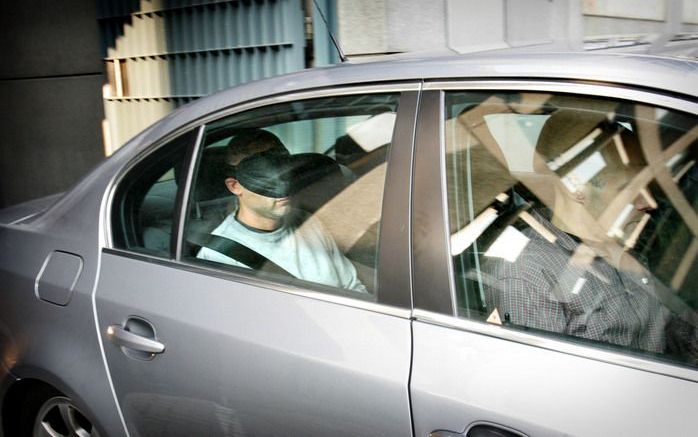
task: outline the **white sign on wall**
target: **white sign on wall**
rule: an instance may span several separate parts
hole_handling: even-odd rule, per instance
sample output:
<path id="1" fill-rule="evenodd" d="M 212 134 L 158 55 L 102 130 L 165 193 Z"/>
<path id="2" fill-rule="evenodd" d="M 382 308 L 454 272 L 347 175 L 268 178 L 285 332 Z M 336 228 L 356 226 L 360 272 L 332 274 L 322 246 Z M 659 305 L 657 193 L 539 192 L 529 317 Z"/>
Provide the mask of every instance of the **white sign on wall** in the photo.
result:
<path id="1" fill-rule="evenodd" d="M 698 24 L 698 1 L 694 0 L 683 0 L 683 23 Z"/>
<path id="2" fill-rule="evenodd" d="M 662 21 L 666 19 L 666 0 L 583 0 L 582 5 L 583 14 L 590 15 L 651 20 Z M 690 1 L 684 1 L 684 8 L 687 3 L 693 3 Z"/>

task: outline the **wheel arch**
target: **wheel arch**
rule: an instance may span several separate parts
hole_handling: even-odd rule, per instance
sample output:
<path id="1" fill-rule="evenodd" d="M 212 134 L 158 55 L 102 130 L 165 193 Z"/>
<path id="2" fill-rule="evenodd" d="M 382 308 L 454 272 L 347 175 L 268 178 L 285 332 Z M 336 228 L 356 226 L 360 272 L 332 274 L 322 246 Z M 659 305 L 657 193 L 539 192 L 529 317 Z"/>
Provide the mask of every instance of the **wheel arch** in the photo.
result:
<path id="1" fill-rule="evenodd" d="M 0 429 L 0 437 L 31 436 L 32 429 L 35 417 L 44 402 L 54 396 L 64 396 L 70 399 L 77 407 L 97 429 L 102 435 L 106 435 L 98 417 L 90 407 L 77 392 L 69 388 L 57 378 L 49 374 L 43 375 L 32 374 L 31 376 L 25 374 L 20 376 L 6 388 L 0 401 L 0 414 L 1 418 Z"/>
<path id="2" fill-rule="evenodd" d="M 64 394 L 54 386 L 42 380 L 33 378 L 18 379 L 8 388 L 2 400 L 1 414 L 2 416 L 2 435 L 7 437 L 14 436 L 26 436 L 30 435 L 33 424 L 34 417 L 44 401 L 53 396 Z"/>

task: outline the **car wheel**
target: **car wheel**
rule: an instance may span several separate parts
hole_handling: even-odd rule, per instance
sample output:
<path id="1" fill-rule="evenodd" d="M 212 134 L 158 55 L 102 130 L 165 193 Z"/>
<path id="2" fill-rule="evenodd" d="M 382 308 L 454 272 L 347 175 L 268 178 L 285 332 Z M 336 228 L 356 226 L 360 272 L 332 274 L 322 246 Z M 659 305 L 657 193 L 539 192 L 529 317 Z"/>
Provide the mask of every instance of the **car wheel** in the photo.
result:
<path id="1" fill-rule="evenodd" d="M 99 437 L 98 433 L 89 420 L 75 407 L 70 399 L 64 396 L 53 396 L 46 400 L 39 409 L 34 422 L 32 437 Z"/>

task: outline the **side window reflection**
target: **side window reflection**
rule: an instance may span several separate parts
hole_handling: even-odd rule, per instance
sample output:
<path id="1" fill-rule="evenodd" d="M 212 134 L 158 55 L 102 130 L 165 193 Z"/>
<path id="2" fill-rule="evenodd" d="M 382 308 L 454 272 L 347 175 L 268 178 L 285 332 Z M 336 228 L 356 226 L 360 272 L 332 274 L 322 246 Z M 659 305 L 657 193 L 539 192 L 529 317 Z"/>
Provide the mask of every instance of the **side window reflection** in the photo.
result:
<path id="1" fill-rule="evenodd" d="M 316 99 L 275 105 L 235 115 L 207 126 L 195 178 L 186 228 L 185 259 L 218 267 L 230 266 L 269 279 L 297 284 L 313 283 L 323 290 L 368 299 L 375 299 L 376 268 L 379 227 L 387 151 L 391 143 L 398 95 L 377 94 Z"/>
<path id="2" fill-rule="evenodd" d="M 448 198 L 452 253 L 461 315 L 516 329 L 523 329 L 698 366 L 698 292 L 693 285 L 698 272 L 698 224 L 695 159 L 698 149 L 698 130 L 694 116 L 622 101 L 537 93 L 452 93 L 447 94 L 446 122 Z"/>

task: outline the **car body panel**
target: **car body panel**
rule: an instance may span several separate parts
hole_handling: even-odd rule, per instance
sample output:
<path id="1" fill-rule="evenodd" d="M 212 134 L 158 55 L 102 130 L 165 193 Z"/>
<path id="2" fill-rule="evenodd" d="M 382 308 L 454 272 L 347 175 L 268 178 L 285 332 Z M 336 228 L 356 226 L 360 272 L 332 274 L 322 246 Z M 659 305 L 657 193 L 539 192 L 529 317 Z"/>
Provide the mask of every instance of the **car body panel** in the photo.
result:
<path id="1" fill-rule="evenodd" d="M 330 432 L 334 435 L 410 435 L 411 427 L 407 389 L 411 348 L 409 319 L 354 308 L 205 275 L 195 269 L 187 271 L 108 253 L 103 258 L 97 297 L 98 318 L 101 326 L 124 323 L 124 316 L 137 316 L 147 320 L 155 327 L 157 338 L 165 344 L 165 351 L 148 362 L 130 358 L 103 333 L 106 356 L 116 391 L 131 436 L 169 435 L 269 435 L 280 433 L 295 435 L 317 435 Z"/>
<path id="2" fill-rule="evenodd" d="M 11 224 L 28 221 L 47 209 L 55 203 L 61 197 L 63 193 L 58 193 L 18 204 L 0 210 L 0 224 Z"/>
<path id="3" fill-rule="evenodd" d="M 11 310 L 3 312 L 0 329 L 3 365 L 12 373 L 8 378 L 24 380 L 37 380 L 46 382 L 72 398 L 82 411 L 95 419 L 98 429 L 109 429 L 112 436 L 124 435 L 117 406 L 112 395 L 94 322 L 92 297 L 97 260 L 93 258 L 85 258 L 84 269 L 75 285 L 70 302 L 64 307 L 40 300 L 35 294 L 35 284 L 44 262 L 54 248 L 71 253 L 86 253 L 83 247 L 71 240 L 47 233 L 28 233 L 6 228 L 0 230 L 0 239 L 3 249 L 0 258 L 0 273 L 2 277 L 2 306 Z M 93 234 L 92 242 L 98 237 Z"/>
<path id="4" fill-rule="evenodd" d="M 586 435 L 591 436 L 692 435 L 698 420 L 693 413 L 698 392 L 698 384 L 679 379 L 522 344 L 493 337 L 417 321 L 413 324 L 414 350 L 411 390 L 416 435 L 425 436 L 437 429 L 462 432 L 473 423 L 486 422 L 513 429 L 530 436 Z"/>

